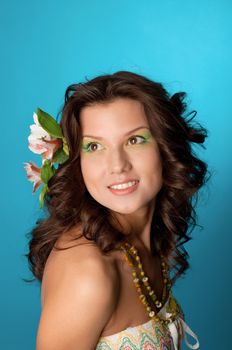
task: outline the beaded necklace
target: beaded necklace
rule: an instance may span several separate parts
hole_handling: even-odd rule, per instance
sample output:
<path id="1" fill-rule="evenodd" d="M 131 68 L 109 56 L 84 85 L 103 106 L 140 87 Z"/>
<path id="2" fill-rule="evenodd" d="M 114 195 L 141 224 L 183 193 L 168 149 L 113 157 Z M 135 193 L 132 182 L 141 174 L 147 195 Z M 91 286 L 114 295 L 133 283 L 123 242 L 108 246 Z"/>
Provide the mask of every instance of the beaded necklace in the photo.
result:
<path id="1" fill-rule="evenodd" d="M 167 266 L 162 255 L 161 256 L 162 275 L 164 288 L 163 287 L 162 300 L 158 300 L 158 299 L 154 291 L 150 285 L 148 277 L 146 276 L 137 250 L 134 246 L 126 242 L 120 245 L 120 249 L 124 251 L 125 255 L 125 259 L 132 268 L 132 274 L 133 280 L 141 301 L 143 303 L 150 318 L 161 323 L 162 324 L 166 325 L 174 321 L 179 310 L 176 301 L 172 295 L 170 288 L 171 287 L 171 283 L 169 278 Z M 157 309 L 161 309 L 165 302 L 167 294 L 170 298 L 169 300 L 168 311 L 171 315 L 167 319 L 163 319 L 159 316 L 154 307 L 152 308 L 153 303 Z M 137 264 L 137 272 L 135 264 Z M 135 263 L 132 263 L 134 259 Z"/>

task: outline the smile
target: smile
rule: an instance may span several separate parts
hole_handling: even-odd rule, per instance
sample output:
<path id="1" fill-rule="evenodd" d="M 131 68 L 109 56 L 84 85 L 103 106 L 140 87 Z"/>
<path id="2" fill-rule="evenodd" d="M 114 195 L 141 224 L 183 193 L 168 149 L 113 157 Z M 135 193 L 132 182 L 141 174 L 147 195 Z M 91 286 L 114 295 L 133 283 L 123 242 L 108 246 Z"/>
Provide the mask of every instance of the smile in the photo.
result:
<path id="1" fill-rule="evenodd" d="M 130 181 L 126 183 L 115 185 L 110 186 L 108 187 L 110 191 L 114 194 L 119 195 L 125 195 L 133 192 L 137 189 L 139 182 L 140 181 L 136 180 L 134 181 Z"/>
<path id="2" fill-rule="evenodd" d="M 110 188 L 115 189 L 123 189 L 128 188 L 136 184 L 136 181 L 130 181 L 132 182 L 122 183 L 124 184 L 114 185 L 110 186 Z"/>

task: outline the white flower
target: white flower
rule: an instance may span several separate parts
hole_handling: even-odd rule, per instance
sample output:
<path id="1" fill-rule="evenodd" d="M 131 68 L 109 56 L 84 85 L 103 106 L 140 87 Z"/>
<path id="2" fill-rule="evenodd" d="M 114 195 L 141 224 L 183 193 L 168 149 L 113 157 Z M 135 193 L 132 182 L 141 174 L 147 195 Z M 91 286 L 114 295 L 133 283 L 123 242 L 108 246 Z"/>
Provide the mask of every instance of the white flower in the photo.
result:
<path id="1" fill-rule="evenodd" d="M 42 154 L 47 159 L 52 159 L 53 156 L 62 143 L 61 139 L 53 138 L 48 132 L 43 129 L 39 123 L 37 114 L 35 113 L 34 112 L 33 117 L 35 124 L 31 125 L 30 127 L 31 133 L 28 138 L 29 144 L 29 149 L 33 152 L 37 154 Z"/>
<path id="2" fill-rule="evenodd" d="M 33 191 L 34 193 L 37 189 L 42 183 L 41 177 L 40 174 L 41 169 L 34 163 L 31 161 L 28 163 L 24 163 L 25 165 L 24 167 L 27 173 L 27 177 L 29 181 L 34 183 L 33 187 Z"/>

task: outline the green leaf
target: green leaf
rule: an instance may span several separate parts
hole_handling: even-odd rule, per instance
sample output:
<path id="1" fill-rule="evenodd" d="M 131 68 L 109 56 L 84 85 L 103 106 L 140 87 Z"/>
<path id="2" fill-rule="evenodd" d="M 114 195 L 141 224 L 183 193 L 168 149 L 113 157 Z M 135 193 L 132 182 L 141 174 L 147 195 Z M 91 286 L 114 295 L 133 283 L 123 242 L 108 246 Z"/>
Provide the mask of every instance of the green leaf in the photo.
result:
<path id="1" fill-rule="evenodd" d="M 63 149 L 67 156 L 69 155 L 69 150 L 68 146 L 67 141 L 64 136 L 63 139 Z"/>
<path id="2" fill-rule="evenodd" d="M 56 152 L 52 160 L 55 163 L 62 164 L 66 161 L 67 161 L 69 157 L 68 156 L 64 151 L 63 148 L 59 148 Z"/>
<path id="3" fill-rule="evenodd" d="M 44 201 L 45 195 L 48 189 L 48 186 L 46 185 L 44 185 L 41 190 L 39 198 L 40 204 L 40 209 L 43 207 L 44 203 Z"/>
<path id="4" fill-rule="evenodd" d="M 59 124 L 47 113 L 43 111 L 39 108 L 37 108 L 35 112 L 37 114 L 39 123 L 43 129 L 49 133 L 52 137 L 57 138 L 63 138 L 62 130 Z"/>
<path id="5" fill-rule="evenodd" d="M 55 173 L 55 169 L 54 168 L 50 163 L 49 161 L 48 161 L 44 163 L 41 169 L 40 175 L 42 180 L 46 185 L 48 182 Z"/>

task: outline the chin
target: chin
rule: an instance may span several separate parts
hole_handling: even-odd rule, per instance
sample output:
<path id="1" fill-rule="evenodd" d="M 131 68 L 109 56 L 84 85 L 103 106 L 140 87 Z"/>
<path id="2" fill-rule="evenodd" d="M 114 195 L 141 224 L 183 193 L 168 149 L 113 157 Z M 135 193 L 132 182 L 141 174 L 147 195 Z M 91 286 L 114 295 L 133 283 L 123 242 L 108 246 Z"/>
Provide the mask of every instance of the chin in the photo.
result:
<path id="1" fill-rule="evenodd" d="M 137 210 L 133 210 L 129 208 L 125 209 L 109 208 L 110 210 L 119 214 L 124 215 L 132 214 Z"/>
<path id="2" fill-rule="evenodd" d="M 117 213 L 126 215 L 135 213 L 137 211 L 142 207 L 140 206 L 131 205 L 123 206 L 113 206 L 105 205 L 108 209 L 112 211 Z"/>

